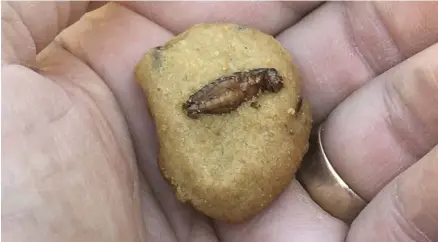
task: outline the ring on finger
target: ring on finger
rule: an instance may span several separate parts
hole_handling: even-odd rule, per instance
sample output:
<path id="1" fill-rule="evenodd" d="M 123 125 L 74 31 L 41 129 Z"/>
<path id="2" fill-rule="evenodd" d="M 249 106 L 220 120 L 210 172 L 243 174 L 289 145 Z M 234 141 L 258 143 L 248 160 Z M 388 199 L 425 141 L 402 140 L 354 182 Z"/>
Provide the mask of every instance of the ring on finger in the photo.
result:
<path id="1" fill-rule="evenodd" d="M 333 216 L 347 223 L 351 223 L 363 209 L 367 203 L 347 185 L 334 169 L 326 155 L 322 142 L 321 133 L 323 129 L 323 125 L 320 125 L 317 132 L 315 145 L 309 149 L 308 157 L 309 159 L 303 162 L 297 173 L 297 178 L 309 195 L 320 207 Z"/>

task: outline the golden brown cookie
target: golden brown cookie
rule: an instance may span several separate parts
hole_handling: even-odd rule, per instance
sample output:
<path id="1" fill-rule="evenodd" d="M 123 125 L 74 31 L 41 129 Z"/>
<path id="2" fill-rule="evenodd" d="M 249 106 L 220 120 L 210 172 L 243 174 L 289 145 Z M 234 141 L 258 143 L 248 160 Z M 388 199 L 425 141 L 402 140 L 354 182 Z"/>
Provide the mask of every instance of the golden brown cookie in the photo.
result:
<path id="1" fill-rule="evenodd" d="M 260 212 L 279 196 L 292 179 L 307 149 L 311 126 L 311 114 L 308 102 L 301 96 L 299 74 L 287 51 L 271 36 L 254 29 L 231 24 L 220 23 L 195 25 L 170 41 L 166 45 L 152 49 L 141 59 L 136 68 L 136 77 L 146 95 L 150 112 L 156 124 L 160 147 L 159 156 L 159 166 L 163 176 L 173 187 L 177 198 L 181 201 L 190 203 L 196 209 L 213 218 L 235 223 L 244 221 Z M 274 76 L 274 69 L 281 80 L 280 86 Z"/>

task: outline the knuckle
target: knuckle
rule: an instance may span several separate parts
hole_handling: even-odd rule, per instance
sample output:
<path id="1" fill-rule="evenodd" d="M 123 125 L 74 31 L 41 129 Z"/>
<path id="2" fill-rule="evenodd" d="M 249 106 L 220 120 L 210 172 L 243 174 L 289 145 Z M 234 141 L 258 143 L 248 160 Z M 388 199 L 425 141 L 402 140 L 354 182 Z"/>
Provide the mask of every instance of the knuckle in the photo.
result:
<path id="1" fill-rule="evenodd" d="M 433 62 L 424 65 L 424 62 L 419 62 L 395 72 L 393 78 L 385 82 L 384 97 L 384 101 L 387 112 L 386 123 L 395 136 L 415 158 L 420 158 L 434 146 L 438 143 L 438 126 L 435 124 L 438 123 L 438 109 L 434 108 L 438 106 L 438 62 Z"/>

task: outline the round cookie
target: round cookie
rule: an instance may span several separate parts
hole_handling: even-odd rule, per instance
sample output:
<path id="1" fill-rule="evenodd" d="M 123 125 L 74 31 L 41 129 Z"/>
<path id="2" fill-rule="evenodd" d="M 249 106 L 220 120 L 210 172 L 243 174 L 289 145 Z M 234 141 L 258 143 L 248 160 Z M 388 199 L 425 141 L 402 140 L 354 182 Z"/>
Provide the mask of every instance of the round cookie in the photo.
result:
<path id="1" fill-rule="evenodd" d="M 292 180 L 308 147 L 308 141 L 312 124 L 309 103 L 301 96 L 299 75 L 288 52 L 271 36 L 254 29 L 226 23 L 209 23 L 195 25 L 160 47 L 150 50 L 136 66 L 135 75 L 147 98 L 149 110 L 155 122 L 159 141 L 159 165 L 162 175 L 173 187 L 177 198 L 181 201 L 190 203 L 194 208 L 212 218 L 234 223 L 242 222 L 252 217 L 260 212 L 279 196 Z M 243 102 L 231 111 L 220 113 L 200 113 L 197 118 L 189 117 L 183 106 L 194 93 L 219 78 L 238 72 L 246 72 L 260 68 L 274 68 L 282 78 L 283 84 L 279 92 L 262 92 L 254 99 Z M 234 91 L 245 86 L 235 85 L 221 90 L 223 94 L 227 90 Z"/>

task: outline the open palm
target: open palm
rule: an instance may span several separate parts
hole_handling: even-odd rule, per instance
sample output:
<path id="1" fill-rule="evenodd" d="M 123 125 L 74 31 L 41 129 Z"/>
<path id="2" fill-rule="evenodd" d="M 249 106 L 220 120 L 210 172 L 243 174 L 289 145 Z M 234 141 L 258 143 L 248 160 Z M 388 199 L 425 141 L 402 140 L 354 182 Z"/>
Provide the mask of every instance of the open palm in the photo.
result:
<path id="1" fill-rule="evenodd" d="M 438 241 L 438 125 L 438 3 L 380 3 L 259 2 L 195 3 L 191 2 L 131 3 L 111 3 L 85 15 L 95 4 L 84 2 L 35 3 L 29 2 L 2 2 L 2 196 L 2 239 L 8 241 L 311 241 Z M 154 129 L 143 94 L 134 79 L 134 66 L 149 49 L 164 43 L 193 24 L 218 20 L 248 25 L 275 36 L 291 54 L 302 72 L 303 91 L 312 105 L 315 126 L 326 119 L 325 144 L 334 166 L 355 191 L 370 202 L 351 226 L 329 215 L 311 200 L 299 183 L 294 181 L 278 199 L 261 214 L 244 224 L 233 225 L 211 220 L 176 200 L 170 188 L 162 178 L 157 167 L 157 144 Z"/>

